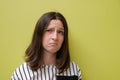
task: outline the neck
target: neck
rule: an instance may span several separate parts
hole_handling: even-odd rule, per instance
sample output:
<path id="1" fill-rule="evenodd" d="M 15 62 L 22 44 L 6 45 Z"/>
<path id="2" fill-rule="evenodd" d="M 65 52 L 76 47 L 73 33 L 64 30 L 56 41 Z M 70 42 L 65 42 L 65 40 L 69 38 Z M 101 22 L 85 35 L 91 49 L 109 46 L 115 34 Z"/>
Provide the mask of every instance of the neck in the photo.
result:
<path id="1" fill-rule="evenodd" d="M 43 58 L 43 64 L 46 65 L 55 65 L 56 61 L 56 54 L 48 53 L 44 53 Z"/>

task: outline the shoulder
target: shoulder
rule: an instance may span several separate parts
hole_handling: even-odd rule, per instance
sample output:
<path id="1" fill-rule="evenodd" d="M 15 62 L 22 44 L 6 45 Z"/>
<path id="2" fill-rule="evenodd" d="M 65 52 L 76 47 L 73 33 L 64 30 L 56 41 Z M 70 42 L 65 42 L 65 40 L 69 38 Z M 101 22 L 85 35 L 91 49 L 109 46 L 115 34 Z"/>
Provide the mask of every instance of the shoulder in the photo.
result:
<path id="1" fill-rule="evenodd" d="M 80 67 L 73 61 L 70 62 L 70 69 L 73 70 L 74 73 L 75 73 L 75 75 L 77 75 L 78 76 L 79 80 L 81 80 L 82 79 L 82 76 L 81 76 L 81 70 Z M 72 72 L 72 71 L 71 72 Z"/>
<path id="2" fill-rule="evenodd" d="M 16 68 L 14 72 L 15 73 L 20 73 L 23 69 L 28 67 L 27 63 L 25 62 L 23 63 Z"/>
<path id="3" fill-rule="evenodd" d="M 77 73 L 80 73 L 81 75 L 81 70 L 79 66 L 78 67 L 78 63 L 77 65 L 74 61 L 71 61 L 70 64 L 70 69 L 71 69 Z"/>
<path id="4" fill-rule="evenodd" d="M 11 78 L 12 80 L 16 79 L 15 80 L 19 79 L 23 79 L 22 76 L 26 76 L 24 75 L 29 73 L 27 72 L 31 72 L 31 70 L 29 66 L 28 66 L 26 62 L 24 62 L 24 63 L 17 67 L 13 73 L 12 77 Z"/>
<path id="5" fill-rule="evenodd" d="M 31 70 L 27 63 L 25 61 L 24 63 L 17 67 L 15 71 L 18 73 L 22 73 L 27 71 L 31 71 Z"/>
<path id="6" fill-rule="evenodd" d="M 20 71 L 27 68 L 29 69 L 29 67 L 25 61 L 23 64 L 22 64 L 16 68 L 16 71 Z"/>
<path id="7" fill-rule="evenodd" d="M 77 64 L 73 61 L 70 61 L 70 64 L 75 64 L 75 65 Z"/>
<path id="8" fill-rule="evenodd" d="M 77 65 L 74 61 L 70 61 L 70 68 L 71 66 L 74 67 L 79 68 L 78 63 Z"/>
<path id="9" fill-rule="evenodd" d="M 79 65 L 74 62 L 74 61 L 70 61 L 70 69 L 74 69 L 72 70 L 79 72 L 80 71 L 80 67 L 78 66 Z"/>

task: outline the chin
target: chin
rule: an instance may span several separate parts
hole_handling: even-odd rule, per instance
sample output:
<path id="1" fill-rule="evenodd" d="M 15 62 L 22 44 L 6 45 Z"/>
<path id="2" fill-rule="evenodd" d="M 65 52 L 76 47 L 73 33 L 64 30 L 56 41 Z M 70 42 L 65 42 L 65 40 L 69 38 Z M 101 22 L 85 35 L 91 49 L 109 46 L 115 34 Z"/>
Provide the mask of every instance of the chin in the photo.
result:
<path id="1" fill-rule="evenodd" d="M 49 52 L 54 54 L 55 53 L 59 50 L 55 50 L 51 49 Z"/>

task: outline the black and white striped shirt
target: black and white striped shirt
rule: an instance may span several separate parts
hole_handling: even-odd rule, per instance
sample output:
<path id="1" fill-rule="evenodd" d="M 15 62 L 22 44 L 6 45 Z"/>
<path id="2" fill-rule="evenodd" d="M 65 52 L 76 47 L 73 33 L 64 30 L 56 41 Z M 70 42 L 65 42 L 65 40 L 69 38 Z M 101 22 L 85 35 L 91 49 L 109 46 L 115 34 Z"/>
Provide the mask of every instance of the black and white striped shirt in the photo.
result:
<path id="1" fill-rule="evenodd" d="M 58 68 L 57 70 L 56 66 L 52 65 L 49 66 L 47 65 L 41 68 L 36 71 L 32 71 L 29 66 L 25 63 L 24 63 L 17 68 L 14 72 L 11 78 L 11 80 L 56 80 L 56 75 L 65 76 L 74 76 L 72 75 L 78 76 L 78 80 L 81 80 L 82 79 L 81 74 L 80 68 L 74 63 L 76 62 L 70 62 L 70 68 L 67 69 L 67 71 L 65 71 L 62 73 L 58 74 Z"/>

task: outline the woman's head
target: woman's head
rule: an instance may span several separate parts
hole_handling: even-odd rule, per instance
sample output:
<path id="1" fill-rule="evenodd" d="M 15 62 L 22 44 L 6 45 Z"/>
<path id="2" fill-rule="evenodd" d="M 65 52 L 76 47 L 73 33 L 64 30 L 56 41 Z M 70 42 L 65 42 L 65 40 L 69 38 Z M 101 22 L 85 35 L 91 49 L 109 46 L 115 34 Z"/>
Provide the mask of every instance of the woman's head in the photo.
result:
<path id="1" fill-rule="evenodd" d="M 56 65 L 60 70 L 64 70 L 64 69 L 68 68 L 70 60 L 69 54 L 68 41 L 68 26 L 66 21 L 64 17 L 61 13 L 57 12 L 48 12 L 44 14 L 43 14 L 39 20 L 38 21 L 35 27 L 34 34 L 33 32 L 33 36 L 30 46 L 27 48 L 26 53 L 26 62 L 28 62 L 28 63 L 33 70 L 35 70 L 41 67 L 42 59 L 41 59 L 44 53 L 43 51 L 47 48 L 46 45 L 50 43 L 54 43 L 50 45 L 52 46 L 50 47 L 55 46 L 58 48 L 56 48 L 54 47 L 53 50 L 56 54 Z M 49 37 L 51 37 L 51 41 L 49 41 L 50 38 Z M 49 31 L 52 30 L 52 32 Z M 48 37 L 46 37 L 47 35 Z M 57 40 L 56 38 L 57 36 Z M 56 26 L 57 25 L 59 26 Z M 56 42 L 57 41 L 59 42 Z"/>
<path id="2" fill-rule="evenodd" d="M 44 56 L 42 57 L 48 56 L 49 53 L 49 56 L 52 56 L 52 58 L 56 58 L 57 51 L 59 51 L 63 43 L 64 39 L 64 28 L 62 22 L 59 20 L 58 20 L 54 19 L 56 20 L 51 20 L 49 23 L 49 24 L 45 30 L 44 31 L 42 38 L 42 42 L 43 52 Z"/>

